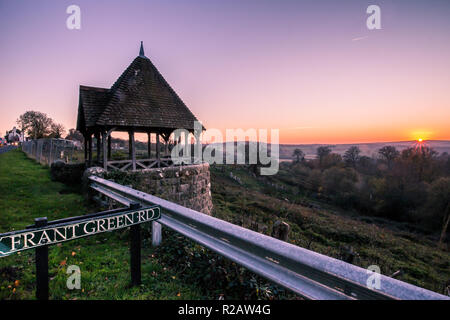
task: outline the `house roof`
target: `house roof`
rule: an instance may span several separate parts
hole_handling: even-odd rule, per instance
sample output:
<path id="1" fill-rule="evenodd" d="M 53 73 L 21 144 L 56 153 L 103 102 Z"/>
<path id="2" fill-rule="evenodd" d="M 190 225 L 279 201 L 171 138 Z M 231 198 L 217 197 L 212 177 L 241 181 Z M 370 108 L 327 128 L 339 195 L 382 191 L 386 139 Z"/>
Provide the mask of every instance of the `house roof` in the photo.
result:
<path id="1" fill-rule="evenodd" d="M 77 124 L 77 129 L 79 130 L 83 127 L 94 127 L 100 115 L 101 115 L 110 99 L 110 89 L 99 88 L 80 85 L 79 106 Z"/>
<path id="2" fill-rule="evenodd" d="M 77 124 L 77 130 L 84 131 L 89 128 L 100 126 L 111 127 L 133 127 L 137 130 L 141 129 L 145 131 L 150 128 L 169 129 L 181 128 L 190 130 L 194 130 L 194 123 L 197 119 L 171 87 L 150 60 L 145 55 L 141 44 L 140 53 L 116 81 L 110 89 L 80 86 L 79 106 Z"/>

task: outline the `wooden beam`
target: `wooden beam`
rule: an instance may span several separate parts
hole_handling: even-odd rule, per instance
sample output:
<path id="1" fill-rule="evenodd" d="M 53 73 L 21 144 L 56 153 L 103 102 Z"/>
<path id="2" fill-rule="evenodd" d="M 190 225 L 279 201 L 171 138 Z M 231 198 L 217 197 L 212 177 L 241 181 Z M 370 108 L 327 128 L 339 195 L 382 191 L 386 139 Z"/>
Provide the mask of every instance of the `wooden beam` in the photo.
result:
<path id="1" fill-rule="evenodd" d="M 132 163 L 131 162 L 127 164 L 121 168 L 120 169 L 121 171 L 125 171 Z"/>
<path id="2" fill-rule="evenodd" d="M 168 143 L 170 135 L 166 132 L 162 133 L 161 135 L 164 141 L 164 156 L 162 157 L 167 157 L 168 153 Z"/>
<path id="3" fill-rule="evenodd" d="M 92 166 L 92 134 L 89 134 L 88 141 L 89 149 L 88 156 L 88 160 L 89 166 Z"/>
<path id="4" fill-rule="evenodd" d="M 169 137 L 167 136 L 168 137 L 164 137 L 165 146 L 164 147 L 164 157 L 167 157 L 168 155 L 168 145 Z"/>
<path id="5" fill-rule="evenodd" d="M 136 161 L 135 146 L 135 142 L 134 131 L 131 131 L 130 134 L 131 155 L 132 165 L 132 170 L 136 170 Z"/>
<path id="6" fill-rule="evenodd" d="M 102 135 L 103 153 L 103 167 L 106 171 L 107 170 L 108 152 L 107 147 L 107 132 L 103 132 Z"/>
<path id="7" fill-rule="evenodd" d="M 96 140 L 97 156 L 97 162 L 100 162 L 100 158 L 101 144 L 100 132 L 96 132 L 95 135 Z"/>
<path id="8" fill-rule="evenodd" d="M 148 157 L 150 160 L 151 156 L 151 132 L 149 132 L 147 133 L 148 139 Z"/>
<path id="9" fill-rule="evenodd" d="M 132 137 L 132 131 L 128 131 L 129 139 L 129 144 L 128 148 L 129 154 L 129 159 L 133 158 L 132 157 L 132 147 L 131 143 Z"/>
<path id="10" fill-rule="evenodd" d="M 111 159 L 112 148 L 111 147 L 111 135 L 109 135 L 107 140 L 108 142 L 108 148 L 107 155 L 108 159 Z"/>
<path id="11" fill-rule="evenodd" d="M 111 133 L 117 128 L 113 127 L 115 128 L 110 128 L 110 129 L 106 131 L 105 135 L 102 136 L 104 141 L 103 144 L 107 144 L 107 150 L 103 149 L 103 158 L 110 159 L 111 159 Z"/>
<path id="12" fill-rule="evenodd" d="M 156 133 L 156 149 L 157 165 L 159 169 L 160 166 L 160 137 L 159 133 Z"/>
<path id="13" fill-rule="evenodd" d="M 88 139 L 87 135 L 84 135 L 84 160 L 85 164 L 87 164 L 88 156 Z"/>

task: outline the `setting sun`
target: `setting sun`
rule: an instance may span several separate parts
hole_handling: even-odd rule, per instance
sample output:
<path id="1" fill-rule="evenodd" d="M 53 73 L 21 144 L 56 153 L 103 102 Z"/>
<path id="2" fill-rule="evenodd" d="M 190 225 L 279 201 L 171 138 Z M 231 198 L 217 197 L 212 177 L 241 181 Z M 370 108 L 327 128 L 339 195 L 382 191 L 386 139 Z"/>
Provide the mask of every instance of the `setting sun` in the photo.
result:
<path id="1" fill-rule="evenodd" d="M 423 142 L 423 140 L 424 139 L 420 138 L 419 137 L 418 142 Z"/>

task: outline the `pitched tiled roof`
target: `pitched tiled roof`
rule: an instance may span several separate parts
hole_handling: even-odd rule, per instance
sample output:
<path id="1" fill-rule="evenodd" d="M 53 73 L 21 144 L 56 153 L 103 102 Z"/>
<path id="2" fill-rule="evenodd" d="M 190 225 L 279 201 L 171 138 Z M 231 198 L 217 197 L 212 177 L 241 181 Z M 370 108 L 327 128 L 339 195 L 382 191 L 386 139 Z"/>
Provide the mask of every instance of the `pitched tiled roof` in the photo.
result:
<path id="1" fill-rule="evenodd" d="M 80 99 L 78 121 L 77 126 L 79 130 L 84 127 L 103 126 L 147 128 L 177 129 L 175 128 L 193 129 L 196 118 L 174 91 L 147 57 L 141 55 L 135 58 L 110 89 L 106 89 L 80 86 Z"/>
<path id="2" fill-rule="evenodd" d="M 98 118 L 104 110 L 107 104 L 110 99 L 110 89 L 99 88 L 93 87 L 84 86 L 80 86 L 79 108 L 78 112 L 77 129 L 79 130 L 83 128 L 84 126 L 89 127 L 94 127 Z"/>

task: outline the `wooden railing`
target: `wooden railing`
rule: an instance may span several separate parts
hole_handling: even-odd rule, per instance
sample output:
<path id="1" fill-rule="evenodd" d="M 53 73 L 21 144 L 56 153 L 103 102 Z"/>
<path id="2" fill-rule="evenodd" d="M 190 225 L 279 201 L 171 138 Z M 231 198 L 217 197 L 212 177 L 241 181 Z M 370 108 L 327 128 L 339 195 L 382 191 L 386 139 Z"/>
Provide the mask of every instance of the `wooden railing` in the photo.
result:
<path id="1" fill-rule="evenodd" d="M 154 159 L 136 159 L 133 165 L 133 160 L 129 159 L 130 160 L 115 160 L 107 161 L 107 170 L 110 169 L 123 171 L 130 170 L 143 169 L 147 169 L 173 166 L 173 163 L 170 157 L 164 157 L 166 158 Z"/>

